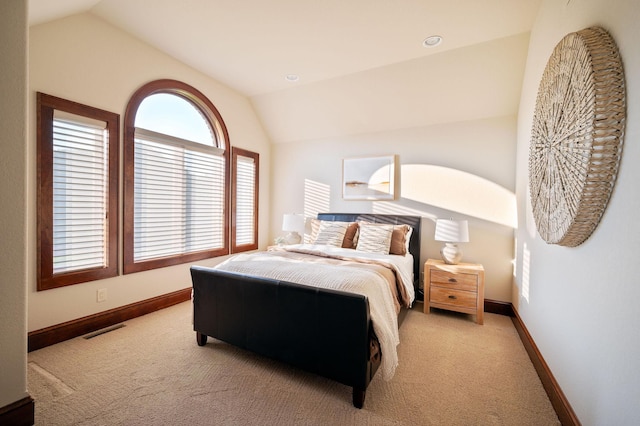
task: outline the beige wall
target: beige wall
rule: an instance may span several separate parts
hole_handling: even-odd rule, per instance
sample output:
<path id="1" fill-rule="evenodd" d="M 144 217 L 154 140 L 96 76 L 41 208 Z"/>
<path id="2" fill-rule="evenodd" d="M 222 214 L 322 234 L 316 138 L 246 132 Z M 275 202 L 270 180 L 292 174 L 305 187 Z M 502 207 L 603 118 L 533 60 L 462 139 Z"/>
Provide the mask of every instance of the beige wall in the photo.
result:
<path id="1" fill-rule="evenodd" d="M 636 101 L 640 98 L 640 51 L 637 45 L 640 35 L 637 19 L 640 14 L 640 4 L 635 0 L 598 0 L 561 2 L 554 0 L 546 0 L 542 5 L 532 34 L 518 121 L 517 178 L 518 217 L 516 284 L 514 302 L 527 327 L 581 422 L 585 425 L 623 425 L 640 424 L 640 364 L 638 355 L 640 350 L 638 303 L 640 296 L 636 266 L 640 231 L 637 213 L 640 207 L 640 169 L 633 164 L 640 156 L 640 110 Z M 586 242 L 574 249 L 546 244 L 537 234 L 527 199 L 528 186 L 528 145 L 537 89 L 546 63 L 555 45 L 567 34 L 594 25 L 602 26 L 611 33 L 620 50 L 626 74 L 627 104 L 626 134 L 618 178 L 611 199 L 598 227 Z"/>
<path id="2" fill-rule="evenodd" d="M 486 270 L 486 298 L 510 302 L 513 273 L 515 213 L 515 181 L 516 117 L 530 34 L 519 34 L 462 48 L 447 50 L 419 58 L 253 97 L 252 102 L 273 140 L 273 188 L 270 202 L 272 239 L 281 234 L 282 213 L 299 212 L 312 216 L 321 211 L 414 213 L 423 216 L 422 259 L 439 258 L 440 243 L 434 241 L 434 218 L 469 219 L 471 241 L 462 245 L 465 261 L 482 263 Z M 375 156 L 395 154 L 401 167 L 398 199 L 393 202 L 373 202 L 344 201 L 341 196 L 342 158 Z"/>
<path id="3" fill-rule="evenodd" d="M 25 214 L 26 210 L 26 163 L 27 111 L 26 99 L 27 85 L 27 59 L 26 50 L 28 41 L 27 20 L 27 8 L 25 2 L 14 2 L 2 1 L 0 5 L 0 65 L 0 136 L 0 199 L 2 203 L 0 218 L 0 242 L 2 246 L 0 263 L 0 409 L 27 396 L 26 373 L 26 268 L 25 262 L 26 242 Z"/>
<path id="4" fill-rule="evenodd" d="M 428 258 L 439 258 L 440 243 L 434 241 L 434 218 L 469 219 L 471 241 L 462 245 L 465 261 L 482 263 L 486 270 L 486 298 L 509 302 L 511 298 L 514 225 L 516 221 L 514 187 L 514 166 L 516 131 L 516 116 L 508 116 L 443 124 L 352 136 L 343 136 L 303 142 L 273 144 L 273 150 L 271 208 L 271 239 L 281 234 L 282 214 L 289 212 L 305 213 L 309 217 L 321 212 L 364 212 L 414 214 L 424 216 L 421 255 L 423 263 Z M 397 154 L 400 167 L 400 196 L 393 202 L 346 201 L 341 196 L 342 158 Z"/>
<path id="5" fill-rule="evenodd" d="M 30 153 L 28 171 L 30 183 L 27 200 L 32 211 L 28 218 L 29 239 L 28 250 L 28 327 L 31 331 L 189 287 L 191 283 L 187 264 L 40 292 L 36 291 L 36 263 L 35 216 L 32 212 L 36 202 L 35 176 L 35 93 L 39 91 L 114 112 L 120 114 L 122 123 L 127 102 L 132 93 L 143 84 L 156 79 L 169 78 L 180 80 L 202 91 L 214 104 L 220 112 L 228 128 L 232 145 L 255 151 L 260 154 L 260 186 L 261 192 L 260 221 L 266 224 L 268 216 L 270 148 L 269 142 L 247 98 L 88 14 L 81 14 L 30 28 L 30 56 L 29 125 L 32 132 L 29 141 Z M 106 302 L 96 303 L 96 290 L 106 288 L 108 297 Z M 268 230 L 263 228 L 259 237 L 262 246 L 266 245 Z M 199 263 L 211 265 L 220 260 L 211 259 Z"/>

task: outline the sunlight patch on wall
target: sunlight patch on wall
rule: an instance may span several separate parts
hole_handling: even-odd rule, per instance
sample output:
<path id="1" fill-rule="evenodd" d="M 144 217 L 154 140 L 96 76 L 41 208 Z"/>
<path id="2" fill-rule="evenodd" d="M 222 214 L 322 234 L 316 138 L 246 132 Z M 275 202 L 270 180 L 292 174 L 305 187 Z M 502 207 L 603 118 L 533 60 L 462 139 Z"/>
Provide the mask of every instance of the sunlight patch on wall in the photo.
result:
<path id="1" fill-rule="evenodd" d="M 472 174 L 446 167 L 430 165 L 410 164 L 401 165 L 401 197 L 470 216 L 515 228 L 517 226 L 516 199 L 514 193 L 490 181 Z"/>
<path id="2" fill-rule="evenodd" d="M 535 222 L 531 200 L 530 192 L 527 188 L 526 195 L 526 204 L 525 221 L 525 225 L 527 232 L 532 239 L 537 237 L 537 228 Z M 526 187 L 529 188 L 529 183 Z"/>
<path id="3" fill-rule="evenodd" d="M 330 185 L 307 179 L 305 179 L 304 188 L 304 218 L 316 218 L 318 213 L 330 212 L 330 198 L 331 190 Z M 309 221 L 305 220 L 305 238 L 310 232 L 310 228 Z"/>
<path id="4" fill-rule="evenodd" d="M 523 247 L 523 259 L 522 282 L 521 296 L 525 299 L 528 304 L 529 300 L 530 293 L 529 295 L 530 273 L 530 251 L 525 243 Z"/>

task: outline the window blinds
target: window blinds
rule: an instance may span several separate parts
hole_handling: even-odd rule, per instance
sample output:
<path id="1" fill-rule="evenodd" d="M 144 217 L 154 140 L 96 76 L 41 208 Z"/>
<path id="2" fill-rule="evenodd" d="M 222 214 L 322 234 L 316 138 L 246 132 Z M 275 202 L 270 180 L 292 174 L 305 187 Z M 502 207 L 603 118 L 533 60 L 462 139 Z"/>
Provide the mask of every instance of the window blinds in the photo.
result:
<path id="1" fill-rule="evenodd" d="M 134 262 L 224 247 L 225 158 L 212 151 L 208 153 L 175 144 L 175 138 L 169 143 L 158 142 L 156 138 L 148 138 L 136 128 L 135 147 L 134 207 Z"/>
<path id="2" fill-rule="evenodd" d="M 61 114 L 56 109 L 53 122 L 53 274 L 106 266 L 107 241 L 107 220 L 108 172 L 107 168 L 108 136 L 106 129 L 106 123 L 69 114 Z"/>
<path id="3" fill-rule="evenodd" d="M 254 238 L 255 215 L 256 171 L 255 159 L 246 156 L 238 155 L 236 159 L 236 183 L 236 203 L 235 210 L 236 232 L 235 238 L 237 246 L 255 243 Z"/>

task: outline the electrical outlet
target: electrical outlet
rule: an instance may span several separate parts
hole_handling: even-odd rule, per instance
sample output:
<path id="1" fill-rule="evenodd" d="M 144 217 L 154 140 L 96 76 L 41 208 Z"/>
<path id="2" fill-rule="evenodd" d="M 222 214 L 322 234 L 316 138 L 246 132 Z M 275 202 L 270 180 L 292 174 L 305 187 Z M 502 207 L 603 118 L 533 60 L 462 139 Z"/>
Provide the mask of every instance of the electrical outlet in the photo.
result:
<path id="1" fill-rule="evenodd" d="M 98 303 L 103 302 L 105 302 L 107 299 L 107 288 L 97 289 L 97 294 L 96 299 Z"/>

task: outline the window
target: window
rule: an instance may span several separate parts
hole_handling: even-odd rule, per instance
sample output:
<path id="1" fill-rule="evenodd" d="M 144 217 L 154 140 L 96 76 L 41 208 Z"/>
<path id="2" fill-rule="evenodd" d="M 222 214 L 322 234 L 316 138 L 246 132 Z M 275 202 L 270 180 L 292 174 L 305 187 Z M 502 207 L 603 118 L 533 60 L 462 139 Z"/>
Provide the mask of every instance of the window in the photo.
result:
<path id="1" fill-rule="evenodd" d="M 204 95 L 192 87 L 180 82 L 171 80 L 159 80 L 147 84 L 138 90 L 130 100 L 125 117 L 124 166 L 124 272 L 129 273 L 229 254 L 229 174 L 230 170 L 228 136 L 223 120 L 214 106 Z"/>
<path id="2" fill-rule="evenodd" d="M 119 115 L 45 94 L 37 93 L 37 165 L 38 175 L 37 216 L 38 268 L 37 290 L 43 290 L 116 276 L 117 272 L 118 175 L 117 171 L 119 144 L 118 134 Z"/>
<path id="3" fill-rule="evenodd" d="M 232 252 L 235 253 L 259 248 L 258 247 L 257 234 L 258 198 L 259 154 L 234 147 L 232 151 L 233 173 L 232 177 L 233 187 L 232 197 L 233 215 L 232 242 Z"/>

